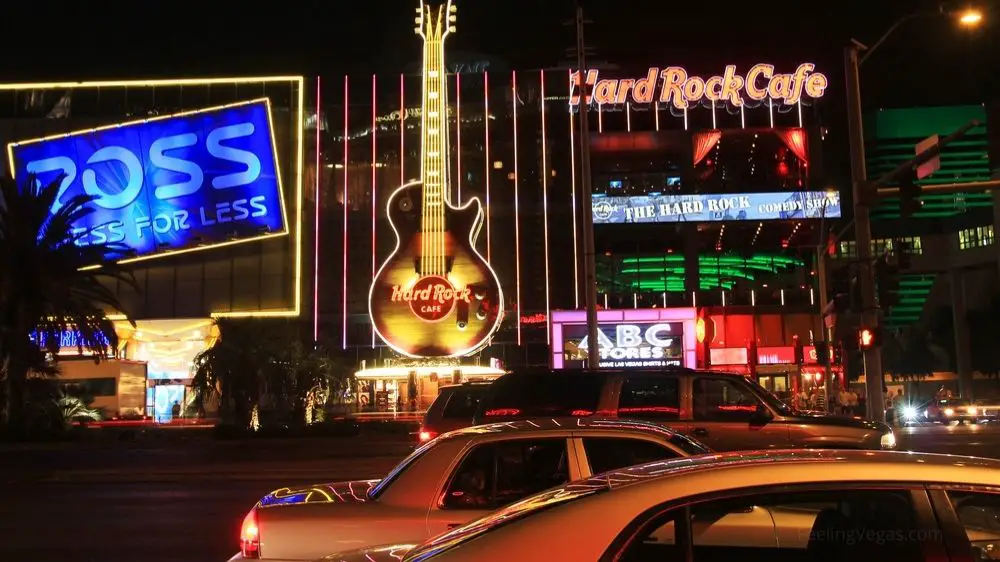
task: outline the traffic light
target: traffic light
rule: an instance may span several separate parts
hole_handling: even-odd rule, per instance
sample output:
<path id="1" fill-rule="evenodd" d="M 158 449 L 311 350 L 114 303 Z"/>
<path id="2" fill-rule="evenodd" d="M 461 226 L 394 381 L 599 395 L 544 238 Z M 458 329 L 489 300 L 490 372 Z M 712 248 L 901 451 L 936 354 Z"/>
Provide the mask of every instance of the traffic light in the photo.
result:
<path id="1" fill-rule="evenodd" d="M 867 350 L 878 346 L 879 344 L 878 330 L 876 329 L 864 327 L 858 331 L 858 347 L 862 350 Z"/>
<path id="2" fill-rule="evenodd" d="M 849 265 L 832 270 L 831 274 L 829 296 L 830 300 L 835 303 L 835 308 L 838 313 L 842 313 L 848 310 L 855 310 L 860 301 L 860 287 L 857 281 L 856 274 Z"/>
<path id="3" fill-rule="evenodd" d="M 910 173 L 899 180 L 899 197 L 900 213 L 903 218 L 908 218 L 922 209 L 921 192 L 921 186 L 917 184 L 915 176 L 912 171 Z"/>
<path id="4" fill-rule="evenodd" d="M 899 303 L 899 267 L 889 261 L 887 256 L 883 256 L 876 261 L 875 266 L 875 274 L 878 292 L 878 302 L 880 307 L 884 309 L 888 309 Z"/>

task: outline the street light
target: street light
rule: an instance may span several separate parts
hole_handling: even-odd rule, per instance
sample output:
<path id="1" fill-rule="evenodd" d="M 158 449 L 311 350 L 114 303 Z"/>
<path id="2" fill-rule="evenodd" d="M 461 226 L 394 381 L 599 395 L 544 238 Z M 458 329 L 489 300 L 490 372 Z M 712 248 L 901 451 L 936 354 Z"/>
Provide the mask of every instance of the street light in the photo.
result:
<path id="1" fill-rule="evenodd" d="M 906 22 L 922 16 L 943 16 L 956 18 L 962 26 L 969 28 L 979 25 L 983 17 L 979 11 L 968 9 L 963 12 L 951 12 L 943 10 L 935 12 L 919 12 L 906 15 L 895 22 L 870 48 L 855 40 L 851 41 L 845 49 L 845 82 L 847 93 L 848 127 L 854 207 L 854 220 L 858 265 L 858 275 L 861 300 L 861 318 L 863 325 L 876 329 L 879 323 L 878 312 L 875 300 L 874 274 L 871 261 L 871 231 L 870 214 L 864 184 L 868 178 L 866 169 L 859 72 L 859 67 L 897 29 Z M 870 419 L 884 422 L 883 373 L 879 345 L 874 345 L 864 351 L 865 356 L 868 415 Z"/>
<path id="2" fill-rule="evenodd" d="M 960 13 L 959 19 L 959 23 L 967 27 L 976 27 L 981 24 L 983 17 L 980 11 L 973 9 L 968 9 Z"/>

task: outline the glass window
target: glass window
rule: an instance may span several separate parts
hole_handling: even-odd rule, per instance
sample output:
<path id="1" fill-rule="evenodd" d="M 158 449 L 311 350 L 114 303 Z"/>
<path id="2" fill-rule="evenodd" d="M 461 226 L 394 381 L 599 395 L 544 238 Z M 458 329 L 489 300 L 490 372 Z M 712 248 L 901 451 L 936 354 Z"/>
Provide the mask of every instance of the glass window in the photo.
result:
<path id="1" fill-rule="evenodd" d="M 678 542 L 691 542 L 695 562 L 729 560 L 772 562 L 784 560 L 804 561 L 923 560 L 920 542 L 927 539 L 929 533 L 920 532 L 908 492 L 885 490 L 836 490 L 832 491 L 765 494 L 705 502 L 669 511 L 651 519 L 628 545 L 621 560 L 628 562 L 668 562 L 685 560 Z M 679 522 L 690 521 L 690 538 Z M 678 528 L 685 534 L 677 537 Z"/>
<path id="2" fill-rule="evenodd" d="M 673 420 L 679 419 L 680 411 L 680 402 L 679 381 L 678 377 L 656 376 L 631 376 L 626 379 L 621 392 L 618 411 L 619 416 L 625 418 L 649 418 Z"/>
<path id="3" fill-rule="evenodd" d="M 720 377 L 699 377 L 694 380 L 693 401 L 693 416 L 695 420 L 714 421 L 749 421 L 753 416 L 760 402 L 756 396 L 748 389 L 740 385 L 735 381 Z"/>
<path id="4" fill-rule="evenodd" d="M 505 417 L 582 416 L 594 415 L 598 407 L 605 376 L 597 373 L 533 373 L 522 375 L 501 377 L 491 385 L 490 393 L 484 400 L 484 421 L 488 422 Z"/>
<path id="5" fill-rule="evenodd" d="M 977 560 L 1000 560 L 1000 495 L 996 494 L 973 492 L 960 492 L 950 491 L 949 497 L 959 519 L 964 526 L 975 556 Z"/>
<path id="6" fill-rule="evenodd" d="M 650 462 L 679 457 L 676 452 L 658 443 L 639 439 L 615 438 L 584 438 L 583 442 L 585 451 L 593 474 L 597 474 L 612 470 Z"/>
<path id="7" fill-rule="evenodd" d="M 117 380 L 113 377 L 106 378 L 76 379 L 67 380 L 62 383 L 64 392 L 69 395 L 80 397 L 97 397 L 116 396 L 117 392 Z"/>
<path id="8" fill-rule="evenodd" d="M 567 482 L 569 477 L 566 443 L 564 439 L 549 439 L 528 441 L 510 441 L 481 445 L 468 454 L 454 474 L 442 500 L 442 507 L 452 509 L 494 509 L 508 504 L 530 495 Z"/>
<path id="9" fill-rule="evenodd" d="M 472 419 L 475 414 L 486 388 L 476 390 L 468 389 L 461 389 L 453 391 L 447 402 L 442 415 L 443 419 Z"/>

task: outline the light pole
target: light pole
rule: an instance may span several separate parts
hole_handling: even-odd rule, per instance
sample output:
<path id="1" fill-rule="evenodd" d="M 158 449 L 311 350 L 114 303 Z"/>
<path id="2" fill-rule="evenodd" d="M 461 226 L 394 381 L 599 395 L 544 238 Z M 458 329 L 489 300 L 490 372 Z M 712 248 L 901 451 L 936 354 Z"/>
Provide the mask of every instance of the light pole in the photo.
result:
<path id="1" fill-rule="evenodd" d="M 937 12 L 922 12 L 910 14 L 901 18 L 886 31 L 870 48 L 853 39 L 845 49 L 845 82 L 847 94 L 848 128 L 854 208 L 855 232 L 858 263 L 858 275 L 861 300 L 861 317 L 864 326 L 875 329 L 879 322 L 879 312 L 875 297 L 875 284 L 871 258 L 871 231 L 869 203 L 872 199 L 866 191 L 868 178 L 866 168 L 859 72 L 859 65 L 869 58 L 877 48 L 883 44 L 889 36 L 905 22 L 922 16 L 956 16 L 962 25 L 970 27 L 980 24 L 983 16 L 978 11 L 970 10 L 955 14 L 941 10 Z M 880 349 L 873 346 L 865 351 L 866 388 L 868 419 L 885 422 L 883 386 L 884 382 Z"/>
<path id="2" fill-rule="evenodd" d="M 600 344 L 598 333 L 596 279 L 596 262 L 593 221 L 591 165 L 589 122 L 589 93 L 585 90 L 588 86 L 583 78 L 587 73 L 585 52 L 583 7 L 578 4 L 576 11 L 578 72 L 580 77 L 581 98 L 583 102 L 578 113 L 580 126 L 582 209 L 582 222 L 584 249 L 584 285 L 588 326 L 587 367 L 596 370 L 600 364 Z"/>

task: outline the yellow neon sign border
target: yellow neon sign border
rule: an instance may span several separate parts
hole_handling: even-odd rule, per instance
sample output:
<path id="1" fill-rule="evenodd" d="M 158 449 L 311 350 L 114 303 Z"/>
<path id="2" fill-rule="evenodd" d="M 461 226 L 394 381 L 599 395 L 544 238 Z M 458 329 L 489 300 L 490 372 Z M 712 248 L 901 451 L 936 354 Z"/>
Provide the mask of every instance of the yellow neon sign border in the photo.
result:
<path id="1" fill-rule="evenodd" d="M 209 315 L 213 318 L 230 317 L 298 317 L 301 311 L 302 251 L 302 220 L 304 139 L 303 134 L 304 112 L 304 76 L 289 76 L 175 79 L 153 80 L 130 80 L 74 82 L 26 83 L 0 83 L 0 91 L 15 91 L 45 89 L 75 89 L 109 87 L 122 87 L 191 86 L 225 84 L 292 82 L 298 86 L 296 141 L 296 203 L 294 304 L 293 309 L 278 311 L 214 312 Z M 290 234 L 286 217 L 284 233 L 271 233 L 257 237 L 225 242 L 209 246 L 190 248 L 135 258 L 120 263 L 128 263 L 217 248 Z M 8 144 L 8 156 L 13 177 L 12 145 Z M 285 213 L 285 203 L 282 191 L 282 208 Z M 271 133 L 273 142 L 274 129 Z M 269 109 L 269 125 L 271 117 Z"/>

